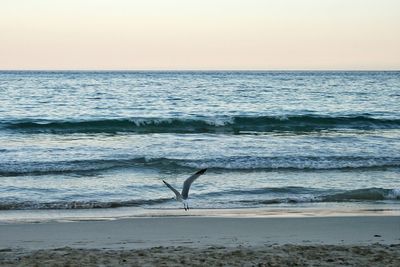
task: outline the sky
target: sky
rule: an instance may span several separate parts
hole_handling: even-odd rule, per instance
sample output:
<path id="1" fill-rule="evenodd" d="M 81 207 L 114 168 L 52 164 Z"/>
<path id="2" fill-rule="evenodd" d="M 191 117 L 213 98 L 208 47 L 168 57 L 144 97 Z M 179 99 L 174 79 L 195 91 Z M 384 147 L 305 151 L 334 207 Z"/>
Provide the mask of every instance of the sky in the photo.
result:
<path id="1" fill-rule="evenodd" d="M 400 70 L 400 0 L 394 0 L 0 0 L 0 70 L 7 70 Z"/>

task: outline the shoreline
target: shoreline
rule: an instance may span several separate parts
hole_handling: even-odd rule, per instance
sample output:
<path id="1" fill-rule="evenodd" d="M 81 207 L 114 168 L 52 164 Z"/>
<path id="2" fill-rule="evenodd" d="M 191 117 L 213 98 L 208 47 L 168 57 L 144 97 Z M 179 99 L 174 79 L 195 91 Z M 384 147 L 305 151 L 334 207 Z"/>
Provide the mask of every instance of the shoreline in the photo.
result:
<path id="1" fill-rule="evenodd" d="M 189 212 L 182 209 L 172 209 L 128 207 L 105 209 L 83 209 L 47 210 L 4 210 L 0 211 L 0 225 L 34 223 L 63 222 L 98 221 L 105 221 L 129 219 L 142 218 L 195 217 L 228 218 L 280 218 L 325 217 L 342 217 L 373 216 L 400 216 L 400 208 L 393 207 L 389 208 L 385 205 L 377 205 L 353 206 L 348 205 L 344 207 L 328 206 L 311 206 L 290 208 L 286 207 L 235 208 L 211 209 L 191 209 Z"/>

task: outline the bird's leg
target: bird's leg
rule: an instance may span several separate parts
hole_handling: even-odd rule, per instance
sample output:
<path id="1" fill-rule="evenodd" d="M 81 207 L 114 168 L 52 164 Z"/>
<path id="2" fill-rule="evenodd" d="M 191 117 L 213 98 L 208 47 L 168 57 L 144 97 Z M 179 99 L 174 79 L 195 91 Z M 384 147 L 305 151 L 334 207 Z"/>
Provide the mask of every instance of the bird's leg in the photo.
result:
<path id="1" fill-rule="evenodd" d="M 189 207 L 187 203 L 187 210 L 189 210 Z"/>
<path id="2" fill-rule="evenodd" d="M 184 207 L 184 210 L 187 211 L 186 205 L 187 204 L 183 203 Z"/>

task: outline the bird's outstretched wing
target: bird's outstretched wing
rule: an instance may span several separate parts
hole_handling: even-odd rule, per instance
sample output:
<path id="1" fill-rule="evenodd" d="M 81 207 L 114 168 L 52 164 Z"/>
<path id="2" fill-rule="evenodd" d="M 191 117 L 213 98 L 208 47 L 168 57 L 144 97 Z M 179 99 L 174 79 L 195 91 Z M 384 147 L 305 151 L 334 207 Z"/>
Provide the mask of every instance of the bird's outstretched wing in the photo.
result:
<path id="1" fill-rule="evenodd" d="M 170 184 L 163 180 L 164 184 L 171 190 L 174 192 L 177 198 L 181 195 L 177 190 L 170 185 Z"/>
<path id="2" fill-rule="evenodd" d="M 207 168 L 206 168 L 197 172 L 185 180 L 184 185 L 183 183 L 182 196 L 183 199 L 187 199 L 188 197 L 190 187 L 193 182 L 194 181 L 200 176 L 206 172 Z"/>

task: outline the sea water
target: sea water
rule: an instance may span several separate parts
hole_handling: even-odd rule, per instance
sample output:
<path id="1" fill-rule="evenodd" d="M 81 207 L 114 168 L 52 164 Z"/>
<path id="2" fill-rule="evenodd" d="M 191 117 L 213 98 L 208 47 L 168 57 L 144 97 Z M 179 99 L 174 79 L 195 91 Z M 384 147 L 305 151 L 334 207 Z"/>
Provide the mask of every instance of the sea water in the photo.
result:
<path id="1" fill-rule="evenodd" d="M 195 72 L 73 72 L 2 71 L 0 75 L 0 217 L 10 211 L 19 210 L 29 212 L 37 210 L 47 211 L 80 210 L 81 214 L 94 209 L 117 210 L 126 207 L 151 210 L 182 209 L 182 205 L 172 199 L 173 193 L 162 183 L 163 179 L 180 190 L 183 182 L 188 176 L 202 168 L 208 168 L 206 173 L 194 182 L 190 190 L 190 204 L 193 209 L 289 208 L 293 209 L 319 205 L 325 208 L 355 205 L 361 209 L 377 206 L 387 209 L 400 209 L 400 72 Z"/>

